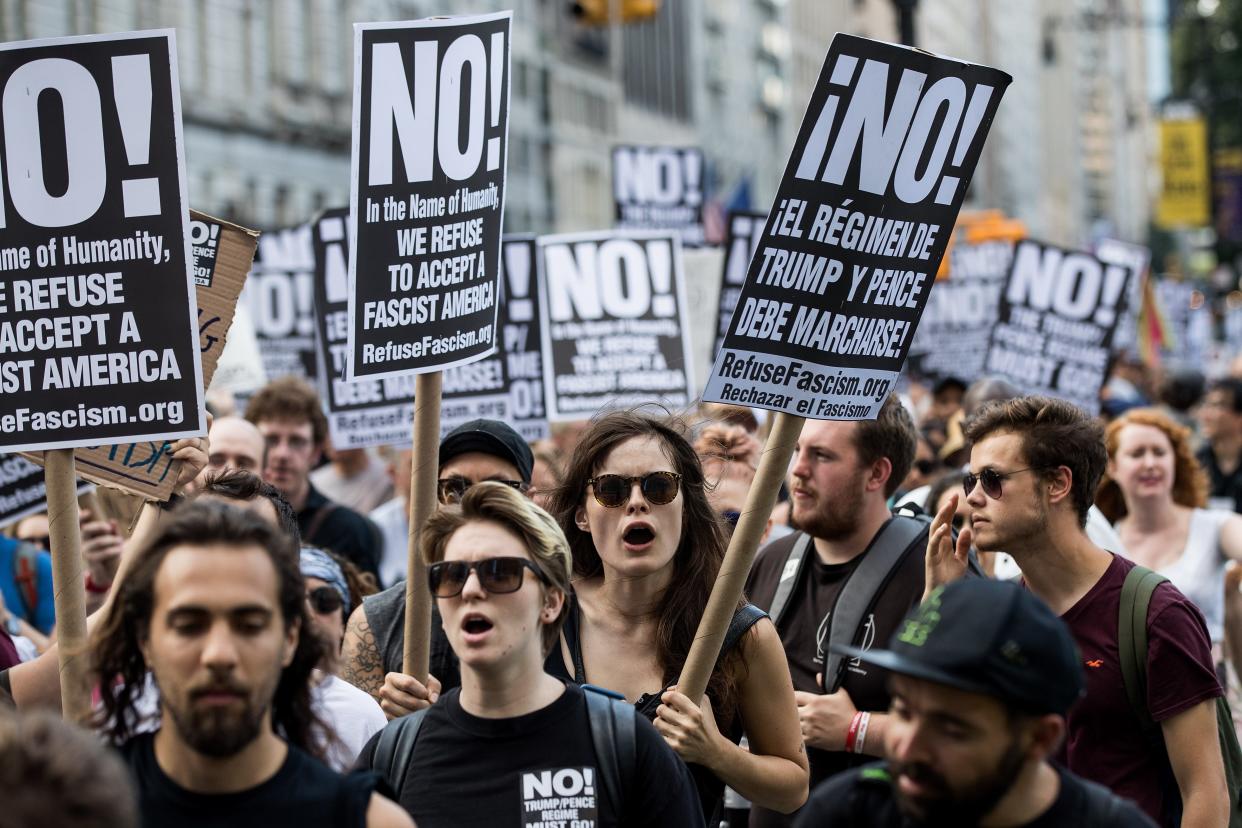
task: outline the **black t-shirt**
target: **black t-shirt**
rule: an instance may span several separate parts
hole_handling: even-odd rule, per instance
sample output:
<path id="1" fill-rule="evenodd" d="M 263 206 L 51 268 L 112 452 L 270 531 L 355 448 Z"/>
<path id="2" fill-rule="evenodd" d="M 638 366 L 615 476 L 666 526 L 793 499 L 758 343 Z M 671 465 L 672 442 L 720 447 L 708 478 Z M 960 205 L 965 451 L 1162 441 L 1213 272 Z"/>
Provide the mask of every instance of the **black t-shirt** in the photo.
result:
<path id="1" fill-rule="evenodd" d="M 343 777 L 291 744 L 284 762 L 275 775 L 253 788 L 232 794 L 201 794 L 186 790 L 169 778 L 158 765 L 153 749 L 154 733 L 137 735 L 118 748 L 129 767 L 138 787 L 139 807 L 143 828 L 249 828 L 302 828 L 314 825 L 335 828 L 365 828 L 367 806 L 379 778 L 373 774 L 357 772 Z"/>
<path id="2" fill-rule="evenodd" d="M 382 535 L 378 527 L 368 518 L 338 503 L 331 501 L 311 485 L 304 507 L 297 515 L 299 530 L 305 543 L 321 547 L 336 553 L 349 560 L 365 572 L 369 572 L 379 578 L 378 567 L 382 549 Z"/>
<path id="3" fill-rule="evenodd" d="M 1210 444 L 1204 446 L 1196 453 L 1200 464 L 1208 474 L 1210 482 L 1210 496 L 1214 498 L 1229 498 L 1234 502 L 1233 510 L 1242 514 L 1242 462 L 1240 462 L 1231 473 L 1225 474 L 1219 467 L 1215 453 Z"/>
<path id="4" fill-rule="evenodd" d="M 795 822 L 795 828 L 919 828 L 925 824 L 905 817 L 900 812 L 885 763 L 876 763 L 838 776 L 816 788 Z M 1060 778 L 1060 790 L 1051 807 L 1033 821 L 1024 824 L 1021 828 L 1156 828 L 1155 823 L 1129 800 L 1117 800 L 1110 819 L 1104 803 L 1112 796 L 1107 789 L 1079 778 L 1062 768 L 1055 768 Z M 965 823 L 960 823 L 960 828 L 971 828 Z"/>
<path id="5" fill-rule="evenodd" d="M 783 616 L 777 627 L 788 661 L 795 690 L 821 693 L 815 675 L 823 670 L 829 618 L 843 585 L 870 548 L 846 564 L 824 565 L 812 547 L 807 550 L 800 583 L 795 585 Z M 912 607 L 918 604 L 925 588 L 924 555 L 913 551 L 904 558 L 877 598 L 874 612 L 868 616 L 853 643 L 863 648 L 884 647 Z M 804 533 L 798 532 L 767 545 L 758 555 L 747 582 L 747 599 L 762 609 L 769 610 L 791 550 Z M 855 659 L 846 660 L 842 685 L 860 711 L 886 712 L 890 704 L 886 671 Z M 867 756 L 808 747 L 811 788 L 833 775 L 873 759 Z M 750 823 L 753 828 L 775 828 L 792 824 L 792 817 L 760 808 L 753 808 Z M 926 547 L 926 533 L 913 543 Z"/>
<path id="6" fill-rule="evenodd" d="M 470 715 L 461 706 L 459 689 L 445 694 L 425 715 L 401 791 L 400 802 L 411 814 L 420 828 L 521 828 L 538 825 L 576 825 L 582 828 L 607 828 L 596 797 L 602 796 L 584 692 L 571 684 L 555 702 L 530 714 L 507 719 L 486 719 Z M 687 768 L 648 721 L 636 715 L 636 767 L 634 780 L 624 794 L 619 825 L 680 828 L 705 824 Z M 361 752 L 357 765 L 369 769 L 378 743 L 378 733 Z"/>

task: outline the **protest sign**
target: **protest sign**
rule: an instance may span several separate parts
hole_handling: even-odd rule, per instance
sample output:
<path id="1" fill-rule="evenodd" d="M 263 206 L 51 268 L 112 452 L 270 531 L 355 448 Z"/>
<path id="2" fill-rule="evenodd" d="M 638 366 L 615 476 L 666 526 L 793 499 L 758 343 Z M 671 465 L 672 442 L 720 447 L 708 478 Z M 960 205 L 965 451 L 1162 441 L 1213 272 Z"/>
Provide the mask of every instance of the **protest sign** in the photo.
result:
<path id="1" fill-rule="evenodd" d="M 47 493 L 43 468 L 20 455 L 0 455 L 0 526 L 8 526 L 27 516 L 46 510 Z M 77 491 L 78 495 L 83 495 L 95 490 L 91 484 L 79 480 Z"/>
<path id="2" fill-rule="evenodd" d="M 700 149 L 656 146 L 615 146 L 612 155 L 613 187 L 617 228 L 628 230 L 672 230 L 680 235 L 683 245 L 695 247 L 704 245 L 703 209 L 704 203 L 703 175 L 704 165 L 703 154 Z"/>
<path id="3" fill-rule="evenodd" d="M 1138 348 L 1138 321 L 1145 281 L 1150 277 L 1148 271 L 1151 253 L 1147 247 L 1105 238 L 1098 241 L 1094 253 L 1101 261 L 1126 266 L 1139 276 L 1130 280 L 1125 309 L 1117 325 L 1113 339 L 1113 353 L 1135 352 Z"/>
<path id="4" fill-rule="evenodd" d="M 1161 357 L 1175 364 L 1192 366 L 1203 365 L 1212 333 L 1211 312 L 1202 289 L 1195 284 L 1164 279 L 1156 283 L 1156 294 L 1169 329 L 1169 340 L 1161 344 Z"/>
<path id="5" fill-rule="evenodd" d="M 0 446 L 9 451 L 158 440 L 201 434 L 205 429 L 195 328 L 175 43 L 171 30 L 10 43 L 0 46 L 1 121 L 4 155 L 0 199 Z"/>
<path id="6" fill-rule="evenodd" d="M 348 351 L 351 378 L 379 378 L 434 371 L 471 362 L 494 352 L 509 99 L 510 12 L 488 15 L 356 26 L 351 210 L 354 222 L 350 259 Z"/>
<path id="7" fill-rule="evenodd" d="M 226 399 L 234 395 L 247 395 L 252 394 L 267 384 L 267 375 L 263 366 L 261 353 L 253 321 L 250 316 L 249 307 L 245 301 L 238 301 L 229 334 L 208 388 L 208 396 L 223 395 Z"/>
<path id="8" fill-rule="evenodd" d="M 616 232 L 539 237 L 538 242 L 541 267 L 540 299 L 543 316 L 543 348 L 546 408 L 550 420 L 584 419 L 601 409 L 659 402 L 675 410 L 688 406 L 695 397 L 691 365 L 679 236 L 671 233 Z"/>
<path id="9" fill-rule="evenodd" d="M 810 417 L 832 419 L 873 419 L 896 382 L 997 106 L 1011 77 L 997 70 L 940 57 L 914 49 L 838 34 L 832 42 L 761 240 L 703 396 L 708 401 L 754 406 Z"/>
<path id="10" fill-rule="evenodd" d="M 1126 305 L 1129 282 L 1139 276 L 1130 266 L 1102 261 L 1089 253 L 1068 250 L 1025 239 L 1015 246 L 1010 274 L 1001 296 L 999 320 L 993 330 L 986 363 L 986 373 L 1011 381 L 1025 393 L 1050 395 L 1067 399 L 1092 414 L 1099 412 L 1099 392 L 1107 376 L 1114 331 Z"/>
<path id="11" fill-rule="evenodd" d="M 200 228 L 191 232 L 215 241 L 209 266 L 194 255 L 193 266 L 209 285 L 196 285 L 199 347 L 204 388 L 211 384 L 234 321 L 235 310 L 255 252 L 258 232 L 191 210 L 191 224 Z M 180 462 L 172 459 L 170 452 L 172 439 L 158 439 L 127 444 L 84 447 L 74 450 L 77 475 L 94 482 L 127 490 L 149 499 L 166 500 L 179 474 Z M 32 452 L 25 455 L 36 462 L 42 462 L 42 453 Z"/>
<path id="12" fill-rule="evenodd" d="M 317 375 L 315 339 L 314 280 L 314 262 L 309 223 L 263 233 L 241 300 L 247 305 L 260 348 L 263 372 L 270 378 L 291 375 L 305 378 L 313 384 Z"/>
<path id="13" fill-rule="evenodd" d="M 736 308 L 750 263 L 760 242 L 767 214 L 755 212 L 730 212 L 727 221 L 725 253 L 719 302 L 719 320 L 715 344 L 712 353 L 713 360 L 719 350 L 727 332 L 729 323 Z"/>

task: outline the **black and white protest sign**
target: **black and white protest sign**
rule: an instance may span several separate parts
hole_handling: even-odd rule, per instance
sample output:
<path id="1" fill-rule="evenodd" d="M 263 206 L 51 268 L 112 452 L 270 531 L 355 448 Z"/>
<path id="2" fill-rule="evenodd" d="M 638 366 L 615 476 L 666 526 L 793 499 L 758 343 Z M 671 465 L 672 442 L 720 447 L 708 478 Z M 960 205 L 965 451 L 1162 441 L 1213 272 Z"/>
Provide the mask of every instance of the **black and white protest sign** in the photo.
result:
<path id="1" fill-rule="evenodd" d="M 1011 78 L 1002 72 L 899 46 L 838 34 L 831 46 L 737 306 L 704 393 L 704 400 L 762 407 L 807 417 L 834 419 L 873 418 L 896 381 L 1001 95 Z"/>
<path id="2" fill-rule="evenodd" d="M 315 264 L 310 224 L 266 232 L 261 235 L 252 271 L 246 281 L 241 301 L 247 304 L 261 350 L 264 373 L 271 379 L 287 375 L 303 377 L 313 382 L 318 374 L 315 337 L 314 279 Z"/>
<path id="3" fill-rule="evenodd" d="M 544 318 L 543 347 L 546 404 L 549 420 L 586 419 L 599 409 L 660 402 L 674 409 L 686 407 L 694 398 L 679 236 L 671 233 L 615 233 L 550 236 L 538 238 L 541 265 L 540 298 Z"/>
<path id="4" fill-rule="evenodd" d="M 566 767 L 523 772 L 521 776 L 521 823 L 524 828 L 547 828 L 552 825 L 578 828 L 598 828 L 598 796 L 596 786 L 596 769 L 592 767 Z"/>
<path id="5" fill-rule="evenodd" d="M 1051 395 L 1067 399 L 1091 414 L 1099 411 L 1098 393 L 1107 376 L 1114 331 L 1126 306 L 1129 281 L 1139 276 L 1131 267 L 1102 261 L 1089 253 L 1066 250 L 1031 240 L 1016 243 L 1010 273 L 1001 297 L 999 320 L 992 333 L 985 369 L 988 374 L 1009 380 L 1026 393 Z"/>
<path id="6" fill-rule="evenodd" d="M 195 286 L 211 288 L 219 245 L 221 226 L 218 222 L 212 222 L 200 219 L 190 219 L 190 239 L 192 250 Z"/>
<path id="7" fill-rule="evenodd" d="M 975 243 L 959 239 L 948 252 L 950 263 L 948 278 L 935 282 L 908 354 L 908 363 L 912 374 L 935 381 L 951 377 L 969 383 L 983 375 L 992 328 L 998 322 L 1000 294 L 1008 277 L 1013 254 L 1013 242 L 1005 239 L 994 239 Z"/>
<path id="8" fill-rule="evenodd" d="M 358 24 L 355 29 L 354 143 L 351 203 L 355 235 L 350 257 L 349 352 L 352 377 L 387 377 L 433 371 L 474 361 L 496 350 L 495 340 L 509 96 L 510 12 L 487 15 L 389 24 Z"/>
<path id="9" fill-rule="evenodd" d="M 0 446 L 7 450 L 44 449 L 181 437 L 204 433 L 201 374 L 191 266 L 174 36 L 169 30 L 3 44 L 0 48 L 0 128 L 3 132 L 0 205 Z"/>
<path id="10" fill-rule="evenodd" d="M 1162 279 L 1156 283 L 1156 296 L 1167 324 L 1167 336 L 1161 344 L 1161 357 L 1176 364 L 1187 366 L 1200 366 L 1204 364 L 1212 337 L 1211 311 L 1201 287 L 1193 283 Z"/>
<path id="11" fill-rule="evenodd" d="M 716 338 L 712 353 L 713 357 L 718 353 L 728 329 L 729 322 L 737 305 L 749 266 L 761 239 L 767 214 L 755 212 L 730 212 L 727 221 L 725 253 L 719 302 L 719 320 Z"/>
<path id="12" fill-rule="evenodd" d="M 673 230 L 680 234 L 684 246 L 700 246 L 704 244 L 703 212 L 704 200 L 703 175 L 704 164 L 702 151 L 697 148 L 682 148 L 658 146 L 615 146 L 613 150 L 613 186 L 617 227 L 621 229 L 644 230 Z"/>
<path id="13" fill-rule="evenodd" d="M 44 468 L 18 455 L 0 455 L 0 526 L 7 526 L 29 515 L 47 510 Z M 78 481 L 78 495 L 90 493 L 94 488 L 89 482 Z"/>
<path id="14" fill-rule="evenodd" d="M 1094 253 L 1102 261 L 1123 265 L 1140 275 L 1130 281 L 1125 310 L 1114 333 L 1113 342 L 1114 353 L 1135 352 L 1138 347 L 1138 318 L 1141 307 L 1144 281 L 1149 278 L 1148 271 L 1151 255 L 1150 248 L 1113 239 L 1105 238 L 1097 242 Z"/>

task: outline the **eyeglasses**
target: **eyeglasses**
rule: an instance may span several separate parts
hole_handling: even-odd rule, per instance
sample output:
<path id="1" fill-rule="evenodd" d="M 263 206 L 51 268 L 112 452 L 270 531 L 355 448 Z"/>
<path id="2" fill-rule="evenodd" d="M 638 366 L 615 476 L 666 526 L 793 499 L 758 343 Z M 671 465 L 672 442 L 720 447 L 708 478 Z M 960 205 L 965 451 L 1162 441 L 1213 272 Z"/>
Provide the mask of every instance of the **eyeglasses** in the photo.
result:
<path id="1" fill-rule="evenodd" d="M 464 477 L 452 477 L 437 480 L 437 496 L 440 503 L 444 505 L 458 504 L 466 492 L 476 482 Z M 524 482 L 515 480 L 489 480 L 477 482 L 497 482 L 511 487 L 520 492 L 525 492 L 527 487 Z"/>
<path id="2" fill-rule="evenodd" d="M 515 592 L 521 588 L 525 570 L 529 568 L 544 584 L 551 584 L 546 575 L 529 560 L 516 557 L 496 557 L 472 561 L 441 561 L 428 566 L 428 585 L 433 596 L 439 598 L 449 598 L 459 595 L 463 590 L 472 570 L 477 574 L 480 584 L 489 594 L 505 594 Z"/>
<path id="3" fill-rule="evenodd" d="M 589 479 L 586 483 L 592 487 L 595 498 L 599 504 L 607 508 L 615 508 L 624 505 L 628 500 L 634 484 L 639 483 L 643 497 L 653 505 L 664 505 L 670 503 L 677 497 L 681 475 L 673 472 L 659 471 L 640 476 L 626 476 L 611 474 L 602 475 Z"/>
<path id="4" fill-rule="evenodd" d="M 992 499 L 1000 499 L 1002 494 L 1002 480 L 1022 472 L 1037 470 L 1043 467 L 1035 466 L 1002 473 L 990 468 L 984 470 L 977 475 L 967 472 L 963 480 L 963 488 L 966 496 L 969 497 L 973 491 L 977 483 L 981 484 L 985 495 Z"/>
<path id="5" fill-rule="evenodd" d="M 333 613 L 341 609 L 343 605 L 341 595 L 335 588 L 328 586 L 321 586 L 308 592 L 306 597 L 309 604 L 316 613 L 321 615 Z"/>

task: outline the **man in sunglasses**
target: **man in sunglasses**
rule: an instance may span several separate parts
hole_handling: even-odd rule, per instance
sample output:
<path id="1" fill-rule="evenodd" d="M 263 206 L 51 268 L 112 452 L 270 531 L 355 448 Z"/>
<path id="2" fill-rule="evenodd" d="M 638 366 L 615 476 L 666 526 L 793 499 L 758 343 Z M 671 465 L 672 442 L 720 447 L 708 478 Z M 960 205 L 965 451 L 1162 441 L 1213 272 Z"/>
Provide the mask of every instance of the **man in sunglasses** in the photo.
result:
<path id="1" fill-rule="evenodd" d="M 430 669 L 432 675 L 427 687 L 403 672 L 404 624 L 406 583 L 403 579 L 377 595 L 368 596 L 349 618 L 342 655 L 341 677 L 375 697 L 390 718 L 395 718 L 426 706 L 438 698 L 440 692 L 460 685 L 458 662 L 441 628 L 439 616 L 433 612 Z M 530 447 L 512 427 L 496 420 L 479 419 L 462 424 L 444 437 L 439 447 L 438 500 L 441 505 L 456 505 L 470 486 L 483 481 L 498 481 L 524 493 L 529 489 L 534 460 Z M 385 554 L 405 556 L 408 552 L 403 544 L 400 549 L 388 549 Z M 401 536 L 408 537 L 408 526 Z"/>
<path id="2" fill-rule="evenodd" d="M 985 406 L 966 425 L 966 436 L 972 445 L 970 467 L 964 485 L 971 523 L 954 548 L 943 525 L 950 520 L 958 498 L 950 498 L 934 519 L 928 555 L 928 587 L 948 580 L 960 571 L 960 557 L 972 540 L 980 551 L 1006 550 L 1020 566 L 1027 588 L 1051 607 L 1070 628 L 1086 668 L 1086 696 L 1067 713 L 1067 738 L 1056 758 L 1057 763 L 1134 801 L 1163 826 L 1220 826 L 1228 823 L 1229 801 L 1217 732 L 1216 699 L 1222 693 L 1215 672 L 1203 614 L 1169 582 L 1160 583 L 1151 595 L 1146 620 L 1146 715 L 1141 717 L 1131 707 L 1121 666 L 1119 621 L 1124 583 L 1134 564 L 1094 544 L 1084 530 L 1089 507 L 1108 460 L 1099 422 L 1065 401 L 1042 397 L 1022 397 Z"/>

